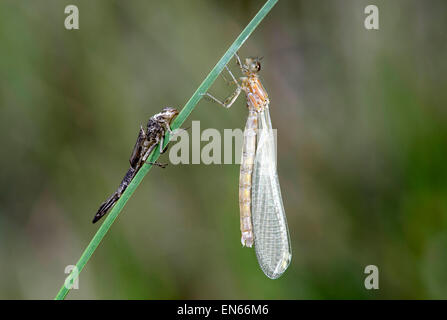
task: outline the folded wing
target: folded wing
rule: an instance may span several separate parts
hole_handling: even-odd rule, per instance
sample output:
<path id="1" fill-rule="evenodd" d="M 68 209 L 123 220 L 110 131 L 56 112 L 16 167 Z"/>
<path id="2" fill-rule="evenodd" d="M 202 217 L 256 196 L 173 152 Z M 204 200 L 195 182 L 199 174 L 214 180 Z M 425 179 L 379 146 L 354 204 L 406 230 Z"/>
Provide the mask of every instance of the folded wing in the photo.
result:
<path id="1" fill-rule="evenodd" d="M 281 276 L 291 262 L 291 252 L 290 241 L 287 222 L 284 209 L 276 167 L 276 152 L 275 139 L 272 128 L 268 107 L 263 111 L 258 114 L 259 137 L 253 172 L 252 199 L 252 218 L 255 249 L 258 261 L 264 273 L 270 278 L 275 279 Z"/>

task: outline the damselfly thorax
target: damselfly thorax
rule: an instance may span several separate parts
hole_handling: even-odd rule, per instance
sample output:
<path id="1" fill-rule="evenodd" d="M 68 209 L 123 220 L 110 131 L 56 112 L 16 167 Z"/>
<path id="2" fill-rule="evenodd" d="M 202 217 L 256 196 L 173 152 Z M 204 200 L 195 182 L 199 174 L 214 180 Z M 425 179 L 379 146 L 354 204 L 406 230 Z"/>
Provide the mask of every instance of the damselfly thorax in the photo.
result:
<path id="1" fill-rule="evenodd" d="M 261 83 L 257 74 L 250 74 L 249 76 L 240 78 L 241 82 L 241 89 L 245 92 L 247 99 L 247 105 L 249 109 L 253 108 L 255 111 L 259 112 L 263 111 L 265 107 L 269 105 L 269 99 L 267 93 Z"/>
<path id="2" fill-rule="evenodd" d="M 226 65 L 225 67 L 232 77 L 232 81 L 237 87 L 233 94 L 222 102 L 208 93 L 204 94 L 214 101 L 227 108 L 231 107 L 242 91 L 245 93 L 249 112 L 244 132 L 244 138 L 240 171 L 239 186 L 240 225 L 242 246 L 250 247 L 254 244 L 259 264 L 266 275 L 271 278 L 278 278 L 287 268 L 291 259 L 291 250 L 287 223 L 284 210 L 276 168 L 276 147 L 269 112 L 269 98 L 257 74 L 261 67 L 259 58 L 247 58 L 244 65 L 236 54 L 237 62 L 244 76 L 240 78 L 240 85 Z"/>

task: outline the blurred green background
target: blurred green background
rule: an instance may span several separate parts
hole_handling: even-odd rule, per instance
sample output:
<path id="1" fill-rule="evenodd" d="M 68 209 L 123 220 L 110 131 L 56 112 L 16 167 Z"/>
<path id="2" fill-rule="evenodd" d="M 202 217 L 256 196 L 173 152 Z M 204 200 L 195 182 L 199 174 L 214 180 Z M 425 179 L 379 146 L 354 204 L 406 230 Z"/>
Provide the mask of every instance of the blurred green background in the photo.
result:
<path id="1" fill-rule="evenodd" d="M 447 298 L 447 122 L 446 1 L 387 1 L 280 1 L 239 51 L 242 56 L 264 55 L 261 77 L 272 101 L 271 116 L 278 133 L 278 169 L 292 242 L 293 260 L 287 272 L 278 280 L 269 280 L 259 268 L 253 251 L 240 245 L 237 165 L 171 165 L 166 169 L 154 168 L 143 181 L 80 276 L 79 289 L 70 291 L 69 299 L 346 299 Z M 4 0 L 0 2 L 0 138 L 2 154 L 0 166 L 0 299 L 53 299 L 65 279 L 64 267 L 75 263 L 99 226 L 90 223 L 99 205 L 114 191 L 126 170 L 140 124 L 169 104 L 181 108 L 232 42 L 262 5 L 264 1 L 108 1 Z M 229 111 L 202 100 L 184 125 L 200 119 L 202 128 L 243 128 L 248 113 L 242 96 Z M 364 7 L 375 3 L 380 9 L 380 31 L 369 31 L 364 28 Z M 80 30 L 69 31 L 64 28 L 64 7 L 70 3 L 79 6 Z M 380 269 L 380 290 L 365 290 L 363 268 L 372 263 Z M 231 91 L 220 78 L 210 91 L 223 98 Z M 237 71 L 233 60 L 230 68 Z"/>

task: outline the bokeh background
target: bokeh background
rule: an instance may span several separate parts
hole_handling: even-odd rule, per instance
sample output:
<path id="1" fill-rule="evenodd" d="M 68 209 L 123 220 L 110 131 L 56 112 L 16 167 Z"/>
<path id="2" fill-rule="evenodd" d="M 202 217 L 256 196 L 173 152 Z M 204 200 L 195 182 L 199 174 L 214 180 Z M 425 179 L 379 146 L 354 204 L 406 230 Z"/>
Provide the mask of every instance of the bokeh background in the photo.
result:
<path id="1" fill-rule="evenodd" d="M 367 299 L 447 298 L 447 122 L 446 1 L 387 1 L 280 1 L 243 46 L 239 54 L 264 56 L 261 76 L 272 101 L 271 116 L 278 133 L 278 169 L 292 242 L 293 260 L 287 272 L 278 280 L 269 280 L 259 268 L 253 251 L 240 245 L 237 165 L 171 165 L 166 169 L 153 168 L 143 181 L 80 276 L 79 290 L 72 290 L 68 299 Z M 114 191 L 126 170 L 139 126 L 167 104 L 181 108 L 232 42 L 262 5 L 264 1 L 117 1 L 4 0 L 0 2 L 0 278 L 0 299 L 53 299 L 63 282 L 65 266 L 75 263 L 99 226 L 90 222 L 100 203 Z M 202 100 L 186 122 L 201 120 L 201 128 L 243 128 L 248 113 L 242 96 L 229 111 Z M 364 29 L 364 6 L 374 2 L 380 9 L 380 31 Z M 70 3 L 79 6 L 80 30 L 69 31 L 64 28 L 64 7 Z M 364 267 L 372 263 L 380 268 L 380 290 L 364 289 Z M 221 98 L 231 91 L 220 78 L 210 90 Z"/>

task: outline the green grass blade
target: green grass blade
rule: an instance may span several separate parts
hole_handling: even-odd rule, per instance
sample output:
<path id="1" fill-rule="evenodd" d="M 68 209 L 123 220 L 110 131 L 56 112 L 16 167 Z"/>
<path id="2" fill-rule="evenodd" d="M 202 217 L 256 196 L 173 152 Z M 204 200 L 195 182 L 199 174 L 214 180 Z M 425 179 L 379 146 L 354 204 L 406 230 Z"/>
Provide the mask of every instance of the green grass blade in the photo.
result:
<path id="1" fill-rule="evenodd" d="M 172 129 L 176 129 L 180 127 L 188 117 L 202 97 L 201 94 L 206 93 L 220 73 L 233 56 L 272 8 L 276 4 L 278 0 L 268 0 L 233 43 L 214 67 L 189 100 L 176 118 L 172 125 Z M 70 286 L 66 286 L 65 283 L 69 284 L 73 283 L 78 276 L 119 214 L 128 200 L 153 165 L 145 164 L 139 171 L 119 200 L 108 214 L 91 241 L 81 256 L 74 269 L 67 278 L 65 282 L 54 299 L 59 300 L 64 299 L 70 290 Z M 156 148 L 147 161 L 154 162 L 160 157 L 159 148 Z M 165 145 L 170 142 L 168 133 L 165 139 Z"/>

